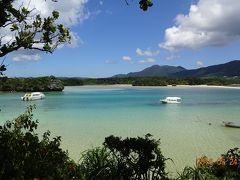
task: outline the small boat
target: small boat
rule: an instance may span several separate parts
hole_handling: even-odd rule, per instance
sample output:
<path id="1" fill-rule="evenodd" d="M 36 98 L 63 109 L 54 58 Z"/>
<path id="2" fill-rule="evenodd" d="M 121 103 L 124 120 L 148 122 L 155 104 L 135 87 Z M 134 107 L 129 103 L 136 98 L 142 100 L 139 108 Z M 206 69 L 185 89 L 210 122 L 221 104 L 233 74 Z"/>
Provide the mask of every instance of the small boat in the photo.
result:
<path id="1" fill-rule="evenodd" d="M 223 122 L 225 126 L 226 127 L 239 128 L 240 128 L 240 122 Z"/>
<path id="2" fill-rule="evenodd" d="M 167 97 L 164 99 L 160 100 L 162 103 L 167 104 L 177 104 L 181 103 L 181 98 L 179 97 Z"/>
<path id="3" fill-rule="evenodd" d="M 46 98 L 45 97 L 45 95 L 43 93 L 39 92 L 34 92 L 30 93 L 26 93 L 23 97 L 22 95 L 21 100 L 26 101 L 37 100 Z"/>

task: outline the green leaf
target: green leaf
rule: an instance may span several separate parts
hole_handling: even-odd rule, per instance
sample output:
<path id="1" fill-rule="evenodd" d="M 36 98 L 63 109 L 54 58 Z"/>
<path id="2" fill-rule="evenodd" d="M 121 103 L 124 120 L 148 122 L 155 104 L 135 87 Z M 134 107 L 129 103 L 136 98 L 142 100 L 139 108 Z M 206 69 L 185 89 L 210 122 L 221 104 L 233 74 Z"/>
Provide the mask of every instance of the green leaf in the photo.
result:
<path id="1" fill-rule="evenodd" d="M 10 27 L 11 31 L 19 30 L 17 29 L 19 29 L 17 25 L 15 24 L 13 24 L 11 28 Z"/>
<path id="2" fill-rule="evenodd" d="M 43 48 L 45 51 L 50 51 L 51 49 L 51 48 L 48 43 L 46 43 Z"/>
<path id="3" fill-rule="evenodd" d="M 54 11 L 53 10 L 52 15 L 54 18 L 54 19 L 58 19 L 59 15 L 59 12 L 58 11 Z"/>

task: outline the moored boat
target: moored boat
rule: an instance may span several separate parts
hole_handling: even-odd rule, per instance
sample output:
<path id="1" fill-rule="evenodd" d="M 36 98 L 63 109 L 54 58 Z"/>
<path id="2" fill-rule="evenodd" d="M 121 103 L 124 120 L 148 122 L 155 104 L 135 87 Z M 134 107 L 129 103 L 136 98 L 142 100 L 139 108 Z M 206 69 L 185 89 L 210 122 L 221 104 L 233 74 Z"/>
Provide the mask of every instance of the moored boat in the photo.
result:
<path id="1" fill-rule="evenodd" d="M 30 93 L 26 93 L 23 97 L 22 95 L 21 100 L 26 101 L 37 100 L 46 98 L 45 97 L 45 95 L 43 93 L 39 92 L 34 92 Z"/>
<path id="2" fill-rule="evenodd" d="M 162 103 L 167 104 L 177 104 L 181 103 L 181 98 L 179 97 L 167 97 L 164 99 L 160 100 Z"/>

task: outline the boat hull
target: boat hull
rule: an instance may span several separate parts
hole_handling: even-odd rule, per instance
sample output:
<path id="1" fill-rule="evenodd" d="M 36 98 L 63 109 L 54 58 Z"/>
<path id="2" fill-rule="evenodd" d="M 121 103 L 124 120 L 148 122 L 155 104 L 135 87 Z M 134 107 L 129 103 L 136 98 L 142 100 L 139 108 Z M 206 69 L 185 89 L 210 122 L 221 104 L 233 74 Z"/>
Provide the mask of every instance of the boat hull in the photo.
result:
<path id="1" fill-rule="evenodd" d="M 44 97 L 36 98 L 31 98 L 25 97 L 21 97 L 21 100 L 25 101 L 29 101 L 40 100 L 44 99 Z"/>
<path id="2" fill-rule="evenodd" d="M 32 94 L 26 94 L 25 96 L 21 97 L 21 100 L 26 101 L 40 100 L 45 98 L 45 95 L 41 93 L 41 94 L 36 95 Z"/>
<path id="3" fill-rule="evenodd" d="M 180 104 L 182 102 L 170 102 L 165 100 L 161 100 L 161 103 L 164 104 Z"/>

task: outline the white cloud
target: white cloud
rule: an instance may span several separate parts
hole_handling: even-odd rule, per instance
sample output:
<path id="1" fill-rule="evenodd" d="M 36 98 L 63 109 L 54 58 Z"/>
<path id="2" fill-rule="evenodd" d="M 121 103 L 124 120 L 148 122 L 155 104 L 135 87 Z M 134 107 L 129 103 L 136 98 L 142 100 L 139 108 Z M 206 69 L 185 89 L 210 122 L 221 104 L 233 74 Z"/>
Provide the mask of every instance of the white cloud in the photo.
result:
<path id="1" fill-rule="evenodd" d="M 142 60 L 138 61 L 139 64 L 152 63 L 156 62 L 156 60 L 152 58 L 147 58 L 146 60 Z"/>
<path id="2" fill-rule="evenodd" d="M 40 55 L 38 54 L 33 55 L 25 54 L 20 54 L 16 55 L 14 58 L 13 56 L 13 61 L 19 62 L 22 61 L 37 61 L 41 59 Z"/>
<path id="3" fill-rule="evenodd" d="M 196 5 L 191 5 L 188 15 L 179 14 L 176 18 L 176 22 L 174 26 L 165 30 L 165 41 L 159 44 L 160 47 L 168 50 L 173 51 L 179 50 L 187 48 L 195 49 L 209 47 L 217 47 L 224 46 L 232 42 L 240 40 L 240 20 L 239 16 L 240 2 L 239 0 L 199 0 Z"/>
<path id="4" fill-rule="evenodd" d="M 131 64 L 133 63 L 132 58 L 129 56 L 124 56 L 123 55 L 122 60 L 127 62 Z"/>
<path id="5" fill-rule="evenodd" d="M 67 0 L 69 1 L 60 0 L 56 2 L 54 2 L 50 0 L 43 1 L 35 0 L 17 0 L 19 1 L 14 1 L 14 3 L 15 7 L 19 7 L 22 5 L 26 7 L 30 7 L 27 9 L 33 9 L 35 8 L 37 12 L 38 12 L 44 17 L 50 16 L 52 11 L 56 10 L 60 12 L 59 21 L 59 22 L 65 24 L 63 25 L 70 26 L 75 25 L 82 22 L 83 21 L 88 18 L 90 13 L 85 9 L 85 4 L 89 1 L 87 0 Z"/>
<path id="6" fill-rule="evenodd" d="M 149 49 L 145 50 L 146 51 L 139 49 L 141 48 L 137 48 L 136 51 L 137 55 L 142 56 L 146 56 L 150 57 L 160 55 L 158 54 L 161 52 L 157 51 L 154 52 Z"/>
<path id="7" fill-rule="evenodd" d="M 197 61 L 196 64 L 201 67 L 205 64 L 201 61 Z"/>
<path id="8" fill-rule="evenodd" d="M 68 44 L 69 47 L 74 48 L 78 47 L 79 44 L 83 44 L 83 42 L 77 33 L 73 32 L 70 32 L 71 37 L 70 44 Z"/>

